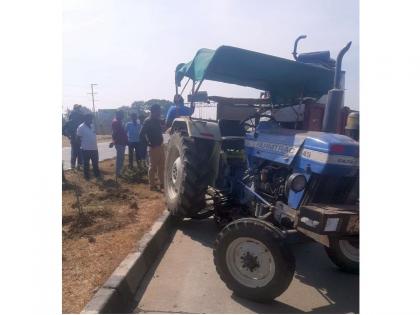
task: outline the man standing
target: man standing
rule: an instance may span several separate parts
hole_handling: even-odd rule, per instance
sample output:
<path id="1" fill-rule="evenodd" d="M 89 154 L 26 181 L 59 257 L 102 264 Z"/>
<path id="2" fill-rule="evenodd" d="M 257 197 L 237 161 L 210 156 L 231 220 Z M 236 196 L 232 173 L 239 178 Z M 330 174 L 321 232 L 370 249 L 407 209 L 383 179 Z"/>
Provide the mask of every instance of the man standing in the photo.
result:
<path id="1" fill-rule="evenodd" d="M 92 161 L 93 172 L 95 177 L 98 178 L 100 175 L 98 164 L 99 160 L 97 142 L 96 138 L 96 134 L 92 127 L 93 115 L 89 113 L 84 115 L 84 121 L 77 129 L 76 133 L 81 142 L 81 146 L 83 157 L 83 162 L 84 178 L 89 181 L 90 177 L 89 170 L 90 166 L 90 161 Z"/>
<path id="2" fill-rule="evenodd" d="M 140 153 L 139 150 L 139 137 L 141 126 L 142 125 L 138 123 L 137 118 L 137 114 L 135 113 L 131 113 L 130 118 L 131 116 L 131 121 L 126 123 L 126 130 L 128 139 L 129 157 L 129 167 L 133 169 L 133 156 L 135 152 L 136 163 L 139 168 Z"/>
<path id="3" fill-rule="evenodd" d="M 147 156 L 147 141 L 145 137 L 139 137 L 139 144 L 138 148 L 139 154 L 139 158 L 142 162 L 142 164 L 144 167 L 148 164 L 146 164 Z M 144 113 L 141 113 L 139 116 L 140 126 L 143 126 L 145 121 L 146 117 Z"/>
<path id="4" fill-rule="evenodd" d="M 77 129 L 79 125 L 83 123 L 84 118 L 80 106 L 76 104 L 73 108 L 73 110 L 69 116 L 69 120 L 63 127 L 63 135 L 70 139 L 71 149 L 71 167 L 73 170 L 76 166 L 76 160 L 77 162 L 77 169 L 80 169 L 82 162 L 82 153 L 80 148 L 81 144 L 76 134 Z"/>
<path id="5" fill-rule="evenodd" d="M 116 150 L 116 175 L 117 177 L 121 176 L 121 171 L 124 163 L 125 149 L 126 144 L 127 146 L 128 140 L 127 135 L 124 129 L 122 122 L 125 113 L 121 110 L 117 110 L 116 113 L 115 118 L 112 122 L 112 137 Z"/>
<path id="6" fill-rule="evenodd" d="M 142 128 L 140 134 L 140 139 L 146 139 L 147 143 L 149 147 L 149 156 L 150 160 L 149 169 L 149 174 L 148 172 L 149 180 L 150 190 L 159 190 L 155 183 L 155 177 L 157 172 L 160 184 L 160 189 L 163 189 L 164 183 L 164 163 L 165 158 L 163 144 L 163 140 L 160 116 L 161 116 L 161 110 L 159 105 L 155 104 L 150 107 L 150 116 L 145 120 Z"/>
<path id="7" fill-rule="evenodd" d="M 174 104 L 176 105 L 172 105 L 169 109 L 167 113 L 166 120 L 166 126 L 167 128 L 171 127 L 172 123 L 173 122 L 175 118 L 182 116 L 190 116 L 194 113 L 194 108 L 190 108 L 185 106 L 184 104 L 184 100 L 181 95 L 176 94 L 174 97 Z"/>

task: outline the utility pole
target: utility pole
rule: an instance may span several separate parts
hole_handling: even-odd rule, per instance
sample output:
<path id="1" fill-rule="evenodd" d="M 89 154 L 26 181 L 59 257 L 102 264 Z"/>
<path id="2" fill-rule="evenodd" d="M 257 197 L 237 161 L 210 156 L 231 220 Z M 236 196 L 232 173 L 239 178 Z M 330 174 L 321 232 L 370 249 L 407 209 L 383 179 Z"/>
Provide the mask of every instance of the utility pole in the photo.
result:
<path id="1" fill-rule="evenodd" d="M 95 102 L 94 95 L 98 93 L 96 92 L 94 92 L 93 87 L 97 85 L 98 84 L 90 84 L 91 86 L 91 92 L 87 94 L 91 94 L 92 100 L 92 108 L 94 120 L 94 128 L 97 133 L 97 127 L 98 129 L 97 122 L 97 118 L 95 106 Z"/>
<path id="2" fill-rule="evenodd" d="M 95 105 L 94 94 L 98 94 L 95 92 L 94 93 L 93 87 L 97 85 L 98 84 L 90 84 L 91 86 L 91 92 L 87 94 L 91 94 L 92 100 L 92 110 L 95 116 L 96 111 L 95 110 Z"/>

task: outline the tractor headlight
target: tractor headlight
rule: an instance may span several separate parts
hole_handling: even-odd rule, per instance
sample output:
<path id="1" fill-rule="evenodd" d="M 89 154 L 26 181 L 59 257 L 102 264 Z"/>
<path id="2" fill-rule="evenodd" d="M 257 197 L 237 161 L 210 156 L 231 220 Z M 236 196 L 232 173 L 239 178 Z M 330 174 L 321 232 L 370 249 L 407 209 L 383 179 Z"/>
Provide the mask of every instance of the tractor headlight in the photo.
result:
<path id="1" fill-rule="evenodd" d="M 288 179 L 287 184 L 288 188 L 294 191 L 294 192 L 298 192 L 302 191 L 305 187 L 307 183 L 306 178 L 303 174 L 297 173 L 293 173 L 295 174 L 290 175 Z"/>

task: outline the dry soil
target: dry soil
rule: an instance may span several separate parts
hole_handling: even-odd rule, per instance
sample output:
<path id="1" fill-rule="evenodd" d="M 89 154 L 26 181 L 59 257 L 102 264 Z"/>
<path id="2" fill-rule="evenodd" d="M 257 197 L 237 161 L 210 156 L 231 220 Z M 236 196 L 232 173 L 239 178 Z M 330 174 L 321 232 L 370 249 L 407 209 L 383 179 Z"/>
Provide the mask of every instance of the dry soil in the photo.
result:
<path id="1" fill-rule="evenodd" d="M 114 160 L 107 160 L 100 163 L 100 169 L 103 175 L 103 180 L 93 179 L 89 181 L 84 181 L 82 172 L 70 170 L 65 172 L 67 184 L 63 184 L 62 202 L 62 313 L 79 313 L 97 290 L 106 280 L 129 252 L 133 250 L 135 244 L 161 214 L 165 207 L 162 193 L 149 191 L 147 183 L 142 183 L 143 177 L 128 174 L 126 179 L 120 179 L 116 182 L 114 176 Z"/>

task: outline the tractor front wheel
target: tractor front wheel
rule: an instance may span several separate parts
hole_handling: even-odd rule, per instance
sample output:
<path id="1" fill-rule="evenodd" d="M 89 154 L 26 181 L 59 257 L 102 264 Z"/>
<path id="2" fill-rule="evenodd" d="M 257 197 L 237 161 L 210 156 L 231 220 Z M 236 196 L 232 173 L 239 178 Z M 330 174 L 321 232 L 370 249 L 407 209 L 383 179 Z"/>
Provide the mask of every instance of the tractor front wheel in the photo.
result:
<path id="1" fill-rule="evenodd" d="M 325 248 L 327 254 L 332 262 L 342 270 L 347 272 L 354 273 L 359 273 L 359 239 L 350 240 L 344 239 L 330 238 L 329 240 L 330 246 Z"/>
<path id="2" fill-rule="evenodd" d="M 232 222 L 225 227 L 218 235 L 213 253 L 217 272 L 226 285 L 231 290 L 237 295 L 248 299 L 260 302 L 268 302 L 274 299 L 285 291 L 288 287 L 293 278 L 295 267 L 295 261 L 293 255 L 286 246 L 283 241 L 284 237 L 278 229 L 269 223 L 255 218 L 244 218 Z"/>

